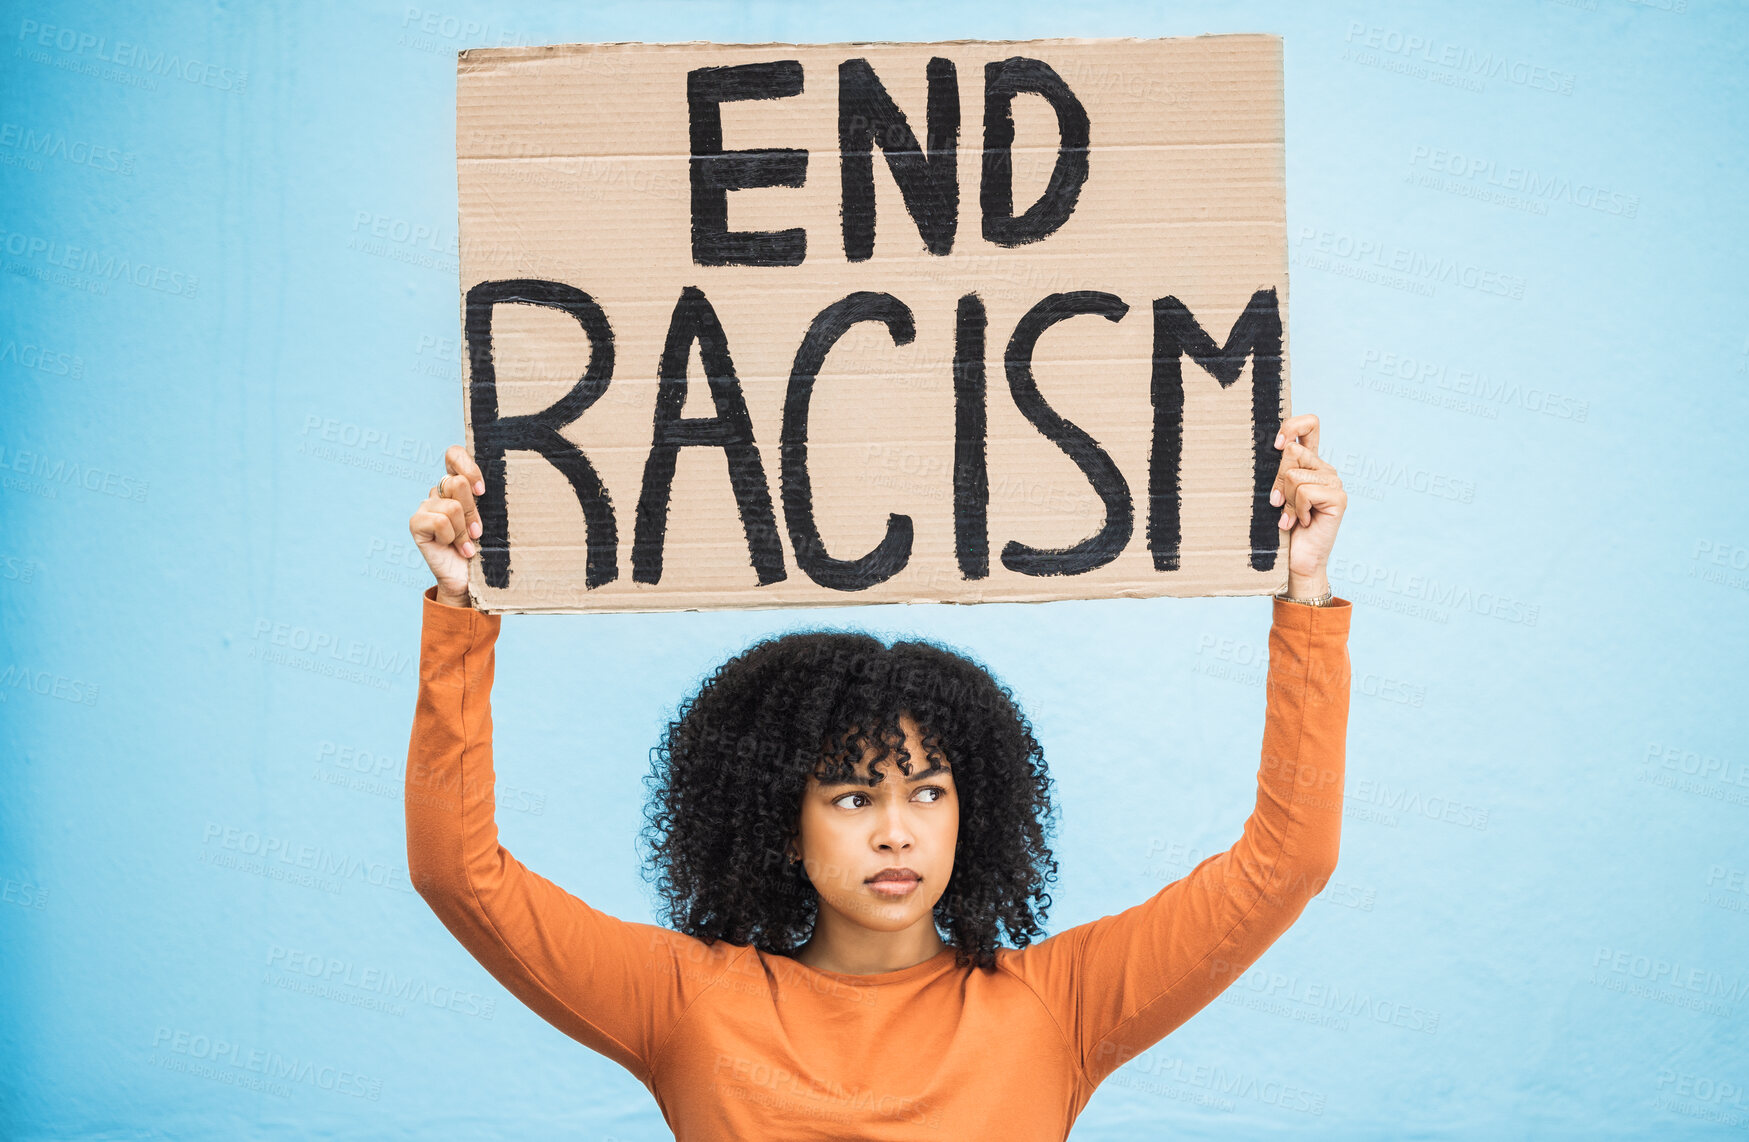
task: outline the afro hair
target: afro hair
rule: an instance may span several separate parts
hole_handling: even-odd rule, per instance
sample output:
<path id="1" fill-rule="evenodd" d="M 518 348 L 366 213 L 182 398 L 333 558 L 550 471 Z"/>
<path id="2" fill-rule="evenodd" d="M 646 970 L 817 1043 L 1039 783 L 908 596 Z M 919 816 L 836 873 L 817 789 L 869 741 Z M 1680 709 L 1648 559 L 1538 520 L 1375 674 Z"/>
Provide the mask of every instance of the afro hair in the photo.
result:
<path id="1" fill-rule="evenodd" d="M 945 759 L 955 779 L 961 814 L 952 877 L 934 909 L 935 923 L 960 964 L 990 968 L 1003 939 L 1023 948 L 1041 933 L 1058 867 L 1047 844 L 1055 824 L 1050 780 L 1040 745 L 1010 692 L 976 661 L 929 641 L 883 642 L 864 633 L 815 630 L 790 633 L 760 641 L 722 664 L 680 705 L 653 754 L 643 838 L 670 927 L 708 942 L 751 944 L 771 954 L 792 955 L 808 940 L 820 899 L 802 867 L 785 859 L 810 775 L 849 777 L 865 754 L 874 783 L 885 777 L 873 768 L 890 756 L 906 775 L 912 763 L 898 719 L 907 712 L 918 724 L 930 764 Z"/>

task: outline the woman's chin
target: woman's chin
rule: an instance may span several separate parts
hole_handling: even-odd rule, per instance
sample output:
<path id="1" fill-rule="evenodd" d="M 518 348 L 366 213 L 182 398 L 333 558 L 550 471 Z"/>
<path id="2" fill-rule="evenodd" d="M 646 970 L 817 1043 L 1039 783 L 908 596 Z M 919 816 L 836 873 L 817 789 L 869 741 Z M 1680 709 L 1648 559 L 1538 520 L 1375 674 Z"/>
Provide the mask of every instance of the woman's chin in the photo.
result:
<path id="1" fill-rule="evenodd" d="M 918 916 L 927 913 L 928 909 L 920 906 L 920 896 L 918 891 L 895 897 L 865 890 L 851 900 L 841 902 L 839 910 L 866 927 L 887 931 L 899 931 L 911 925 Z"/>

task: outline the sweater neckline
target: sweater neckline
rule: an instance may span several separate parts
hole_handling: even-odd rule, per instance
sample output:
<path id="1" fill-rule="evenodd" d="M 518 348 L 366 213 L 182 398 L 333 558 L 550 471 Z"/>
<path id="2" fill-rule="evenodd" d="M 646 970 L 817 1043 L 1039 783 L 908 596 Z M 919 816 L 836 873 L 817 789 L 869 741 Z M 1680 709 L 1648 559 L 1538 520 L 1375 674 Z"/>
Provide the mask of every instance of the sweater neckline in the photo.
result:
<path id="1" fill-rule="evenodd" d="M 937 969 L 945 961 L 950 961 L 955 955 L 955 949 L 951 945 L 929 958 L 904 968 L 885 972 L 862 974 L 839 972 L 812 967 L 790 956 L 778 956 L 799 970 L 853 985 L 885 984 L 903 982 Z"/>

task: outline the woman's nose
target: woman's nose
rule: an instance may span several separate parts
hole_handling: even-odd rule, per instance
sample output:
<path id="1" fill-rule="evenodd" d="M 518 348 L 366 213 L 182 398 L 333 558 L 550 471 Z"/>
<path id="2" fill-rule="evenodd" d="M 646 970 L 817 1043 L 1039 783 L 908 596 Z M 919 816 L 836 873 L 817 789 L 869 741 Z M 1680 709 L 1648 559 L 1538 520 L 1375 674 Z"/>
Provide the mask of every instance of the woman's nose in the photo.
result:
<path id="1" fill-rule="evenodd" d="M 912 832 L 903 806 L 887 806 L 879 816 L 874 838 L 877 846 L 884 848 L 901 849 L 910 847 L 912 840 Z"/>

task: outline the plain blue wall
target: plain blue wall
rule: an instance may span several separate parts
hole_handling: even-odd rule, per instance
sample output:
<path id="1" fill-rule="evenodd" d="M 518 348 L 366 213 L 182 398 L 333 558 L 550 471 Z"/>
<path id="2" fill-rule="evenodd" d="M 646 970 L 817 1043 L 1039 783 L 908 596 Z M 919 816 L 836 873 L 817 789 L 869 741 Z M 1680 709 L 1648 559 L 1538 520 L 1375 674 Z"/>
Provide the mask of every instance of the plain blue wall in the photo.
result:
<path id="1" fill-rule="evenodd" d="M 1744 698 L 1749 529 L 1742 488 L 1749 363 L 1744 207 L 1749 17 L 1714 0 L 1443 4 L 771 4 L 138 6 L 39 1 L 0 22 L 0 327 L 4 790 L 0 807 L 0 1134 L 10 1138 L 662 1138 L 667 1132 L 643 1087 L 519 1006 L 452 940 L 406 882 L 399 776 L 413 706 L 422 571 L 404 523 L 459 435 L 453 53 L 469 45 L 609 40 L 819 41 L 1272 32 L 1285 36 L 1294 406 L 1316 412 L 1351 496 L 1332 578 L 1355 606 L 1348 813 L 1337 880 L 1238 986 L 1099 1090 L 1074 1137 L 1738 1136 L 1749 1111 L 1749 754 Z M 503 839 L 522 859 L 606 911 L 653 920 L 634 849 L 650 747 L 671 706 L 710 666 L 755 637 L 809 621 L 918 632 L 972 650 L 1014 687 L 1036 717 L 1064 806 L 1055 930 L 1128 907 L 1236 838 L 1254 793 L 1269 601 L 1251 598 L 507 619 L 496 694 Z M 320 674 L 268 656 L 279 638 L 363 644 L 351 672 Z M 246 1088 L 257 1050 L 350 1076 Z M 354 875 L 299 881 L 298 852 Z M 382 994 L 387 973 L 417 984 L 402 1000 Z M 361 242 L 377 222 L 407 238 Z"/>

